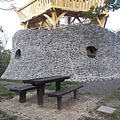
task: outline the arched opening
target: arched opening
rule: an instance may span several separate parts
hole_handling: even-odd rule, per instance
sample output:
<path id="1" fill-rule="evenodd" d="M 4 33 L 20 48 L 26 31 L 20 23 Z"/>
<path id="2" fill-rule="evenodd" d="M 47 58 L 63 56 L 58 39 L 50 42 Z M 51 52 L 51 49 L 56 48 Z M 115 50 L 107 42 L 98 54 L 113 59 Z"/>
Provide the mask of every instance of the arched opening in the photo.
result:
<path id="1" fill-rule="evenodd" d="M 21 51 L 22 50 L 18 49 L 15 54 L 15 58 L 18 59 L 21 57 Z"/>
<path id="2" fill-rule="evenodd" d="M 95 58 L 96 56 L 97 49 L 93 46 L 89 46 L 86 48 L 87 52 L 87 56 L 91 58 Z"/>

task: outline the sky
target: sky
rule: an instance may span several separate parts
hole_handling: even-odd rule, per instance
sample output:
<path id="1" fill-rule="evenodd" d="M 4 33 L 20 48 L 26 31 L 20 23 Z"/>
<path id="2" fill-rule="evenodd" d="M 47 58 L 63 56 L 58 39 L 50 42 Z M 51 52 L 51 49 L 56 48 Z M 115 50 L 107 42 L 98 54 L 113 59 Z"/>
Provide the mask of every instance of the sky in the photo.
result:
<path id="1" fill-rule="evenodd" d="M 20 25 L 20 21 L 19 18 L 15 12 L 13 11 L 11 12 L 0 10 L 0 26 L 2 26 L 2 27 L 5 32 L 9 37 L 10 38 L 6 46 L 6 49 L 12 49 L 12 38 L 15 33 L 16 32 L 21 29 L 22 29 L 24 28 Z M 116 10 L 118 11 L 112 12 L 110 10 L 109 14 L 110 16 L 107 22 L 106 27 L 108 29 L 115 31 L 120 30 L 120 10 Z M 29 1 L 30 0 L 15 0 L 16 4 L 14 5 L 17 7 L 19 7 L 23 5 Z M 3 6 L 6 7 L 10 5 L 8 4 L 7 4 L 4 6 L 4 5 L 0 3 L 0 7 L 4 7 Z"/>

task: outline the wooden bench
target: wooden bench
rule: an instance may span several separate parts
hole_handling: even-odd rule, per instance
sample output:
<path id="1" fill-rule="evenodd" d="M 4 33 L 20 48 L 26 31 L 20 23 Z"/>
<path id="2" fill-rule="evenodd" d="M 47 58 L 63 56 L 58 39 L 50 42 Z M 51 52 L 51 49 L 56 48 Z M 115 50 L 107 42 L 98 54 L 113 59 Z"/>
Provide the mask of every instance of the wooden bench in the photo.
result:
<path id="1" fill-rule="evenodd" d="M 28 85 L 26 86 L 15 88 L 11 88 L 10 91 L 17 92 L 19 93 L 19 102 L 22 103 L 26 102 L 26 91 L 33 90 L 33 89 L 37 89 L 37 86 Z M 45 84 L 45 86 L 50 86 L 52 84 Z"/>
<path id="2" fill-rule="evenodd" d="M 74 92 L 74 98 L 77 98 L 77 89 L 81 88 L 84 86 L 80 84 L 78 85 L 76 85 L 66 88 L 65 89 L 54 92 L 50 93 L 47 93 L 48 97 L 57 97 L 57 107 L 58 109 L 62 109 L 62 96 L 71 92 Z"/>

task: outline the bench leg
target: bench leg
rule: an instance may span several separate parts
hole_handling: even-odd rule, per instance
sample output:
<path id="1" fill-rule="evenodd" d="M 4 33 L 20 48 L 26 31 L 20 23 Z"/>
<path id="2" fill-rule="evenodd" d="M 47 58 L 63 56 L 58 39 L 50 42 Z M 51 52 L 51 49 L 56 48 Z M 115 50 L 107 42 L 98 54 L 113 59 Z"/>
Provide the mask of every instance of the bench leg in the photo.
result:
<path id="1" fill-rule="evenodd" d="M 45 85 L 43 88 L 43 95 L 45 95 Z"/>
<path id="2" fill-rule="evenodd" d="M 57 107 L 60 111 L 62 108 L 62 97 L 57 97 Z"/>
<path id="3" fill-rule="evenodd" d="M 44 86 L 42 85 L 38 87 L 37 88 L 37 97 L 38 105 L 43 105 L 43 96 Z"/>
<path id="4" fill-rule="evenodd" d="M 19 102 L 22 103 L 26 102 L 26 91 L 24 91 L 20 93 L 19 98 Z"/>
<path id="5" fill-rule="evenodd" d="M 77 90 L 75 90 L 74 93 L 74 98 L 77 99 L 78 97 Z"/>

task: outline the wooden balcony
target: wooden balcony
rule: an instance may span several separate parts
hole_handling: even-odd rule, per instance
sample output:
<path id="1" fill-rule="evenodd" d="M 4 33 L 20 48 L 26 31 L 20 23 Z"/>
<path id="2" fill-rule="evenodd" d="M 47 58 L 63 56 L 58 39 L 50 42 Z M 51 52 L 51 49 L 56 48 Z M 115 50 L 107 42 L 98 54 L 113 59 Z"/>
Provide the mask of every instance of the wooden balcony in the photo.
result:
<path id="1" fill-rule="evenodd" d="M 17 9 L 13 6 L 20 19 L 22 24 L 23 24 L 25 28 L 31 28 L 35 27 L 35 23 L 37 27 L 40 23 L 40 21 L 43 27 L 43 21 L 50 26 L 51 25 L 56 25 L 62 16 L 68 16 L 75 17 L 75 16 L 79 17 L 83 17 L 83 15 L 81 13 L 85 11 L 89 11 L 89 9 L 93 6 L 97 6 L 102 7 L 104 4 L 104 0 L 31 0 L 30 2 L 17 10 Z M 107 10 L 103 12 L 102 11 L 101 16 L 103 16 L 105 16 L 104 17 L 108 15 L 108 11 Z M 100 18 L 98 21 L 99 24 L 100 22 L 100 26 L 103 26 L 104 23 L 101 22 L 101 17 Z"/>

